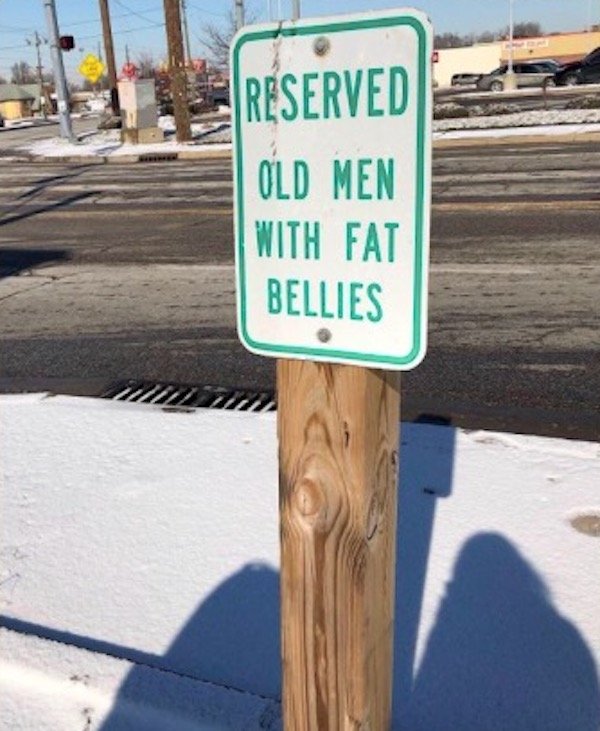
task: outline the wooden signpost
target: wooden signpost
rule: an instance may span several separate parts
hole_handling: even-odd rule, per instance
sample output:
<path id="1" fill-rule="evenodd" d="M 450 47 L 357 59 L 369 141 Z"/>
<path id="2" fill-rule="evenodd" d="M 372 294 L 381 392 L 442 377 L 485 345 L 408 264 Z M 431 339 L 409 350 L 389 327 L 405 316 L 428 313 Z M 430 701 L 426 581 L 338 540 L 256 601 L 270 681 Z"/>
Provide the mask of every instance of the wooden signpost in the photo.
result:
<path id="1" fill-rule="evenodd" d="M 425 354 L 430 181 L 431 55 L 432 29 L 424 14 L 411 9 L 246 27 L 234 39 L 231 56 L 232 73 L 238 334 L 252 352 L 280 358 L 277 367 L 280 477 L 283 700 L 285 729 L 295 731 L 351 729 L 382 731 L 390 727 L 393 643 L 397 482 L 400 409 L 398 371 L 415 367 Z"/>

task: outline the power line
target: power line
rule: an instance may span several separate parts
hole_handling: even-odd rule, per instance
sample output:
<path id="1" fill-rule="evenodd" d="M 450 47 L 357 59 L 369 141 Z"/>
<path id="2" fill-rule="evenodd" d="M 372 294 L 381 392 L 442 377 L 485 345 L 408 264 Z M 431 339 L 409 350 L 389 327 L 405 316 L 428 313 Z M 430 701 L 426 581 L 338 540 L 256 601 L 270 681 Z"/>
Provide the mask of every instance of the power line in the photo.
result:
<path id="1" fill-rule="evenodd" d="M 153 25 L 119 31 L 116 33 L 123 33 L 136 32 L 139 30 L 146 30 L 155 27 L 164 27 L 165 23 L 152 21 L 147 18 L 142 18 Z M 98 19 L 85 21 L 79 21 L 72 23 L 63 23 L 63 28 L 69 29 L 76 26 L 93 24 L 101 22 L 99 18 Z M 15 50 L 19 50 L 29 47 L 21 44 L 20 45 L 6 46 L 0 47 L 0 51 Z M 141 17 L 140 14 L 135 11 L 113 16 L 113 19 L 124 18 L 132 15 Z M 85 40 L 87 39 L 101 37 L 101 34 L 95 34 L 93 35 L 79 36 L 76 40 Z M 152 9 L 144 12 L 158 12 L 158 9 Z M 2 30 L 8 27 L 4 26 L 3 25 Z"/>
<path id="2" fill-rule="evenodd" d="M 193 3 L 189 3 L 188 7 L 192 8 L 198 12 L 217 17 L 223 18 L 227 18 L 229 14 L 227 13 L 217 13 L 207 9 L 199 6 Z"/>
<path id="3" fill-rule="evenodd" d="M 113 35 L 122 35 L 140 31 L 164 27 L 165 23 L 163 22 L 161 23 L 156 23 L 152 25 L 148 26 L 134 28 L 125 30 L 117 31 L 113 31 Z M 76 40 L 86 40 L 99 38 L 103 37 L 101 33 L 91 35 L 81 36 Z"/>
<path id="4" fill-rule="evenodd" d="M 154 22 L 142 13 L 148 12 L 153 12 L 151 11 L 144 11 L 141 13 L 132 9 L 120 0 L 114 0 L 115 3 L 122 8 L 127 11 L 129 15 L 133 15 L 147 22 Z"/>
<path id="5" fill-rule="evenodd" d="M 8 26 L 4 24 L 0 27 L 0 30 L 5 31 L 5 30 L 19 32 L 28 32 L 32 29 L 28 28 L 20 27 Z"/>
<path id="6" fill-rule="evenodd" d="M 113 16 L 113 20 L 132 16 L 142 17 L 146 22 L 153 23 L 153 26 L 160 27 L 164 26 L 164 22 L 155 22 L 135 11 L 128 12 Z M 98 18 L 92 20 L 78 21 L 69 23 L 63 22 L 63 28 L 71 28 L 84 25 L 98 24 L 102 21 Z M 19 28 L 2 25 L 1 31 L 8 30 L 18 32 L 28 32 L 32 30 L 31 28 Z M 1 46 L 0 50 L 17 50 L 27 47 L 23 45 L 16 45 L 12 46 Z M 143 12 L 159 12 L 160 9 L 152 8 Z M 97 36 L 83 36 L 82 39 Z M 138 30 L 144 30 L 148 28 L 145 27 Z M 130 32 L 128 31 L 119 31 L 122 32 Z M 138 29 L 131 29 L 133 31 Z"/>
<path id="7" fill-rule="evenodd" d="M 11 50 L 16 50 L 30 47 L 27 45 L 14 45 L 16 46 L 12 46 L 0 47 L 1 52 L 2 51 Z"/>
<path id="8" fill-rule="evenodd" d="M 165 27 L 165 22 L 161 22 L 150 25 L 117 31 L 113 31 L 113 35 L 124 35 L 141 31 Z M 0 47 L 0 51 L 31 49 L 30 44 L 24 44 L 14 46 Z M 91 40 L 99 38 L 102 38 L 102 33 L 93 34 L 82 36 L 78 36 L 76 39 L 77 43 L 84 40 Z"/>
<path id="9" fill-rule="evenodd" d="M 95 24 L 101 22 L 100 17 L 92 20 L 78 21 L 66 24 L 70 27 L 72 27 L 89 24 Z M 130 10 L 130 11 L 116 15 L 111 16 L 113 20 L 128 17 L 132 15 L 140 15 L 135 11 Z M 152 8 L 147 10 L 141 11 L 145 13 L 150 12 L 159 12 L 160 8 Z M 147 21 L 152 22 L 147 18 L 143 18 Z"/>

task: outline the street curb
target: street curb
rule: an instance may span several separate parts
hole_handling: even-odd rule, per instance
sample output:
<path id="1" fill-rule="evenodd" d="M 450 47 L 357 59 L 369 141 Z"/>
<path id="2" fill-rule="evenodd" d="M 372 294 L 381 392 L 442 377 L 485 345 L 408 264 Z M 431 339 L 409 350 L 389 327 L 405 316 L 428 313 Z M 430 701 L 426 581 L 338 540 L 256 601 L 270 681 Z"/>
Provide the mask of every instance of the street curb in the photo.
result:
<path id="1" fill-rule="evenodd" d="M 600 141 L 600 132 L 572 133 L 556 134 L 551 135 L 539 134 L 507 135 L 506 136 L 490 137 L 456 138 L 446 139 L 442 138 L 438 139 L 433 142 L 433 147 L 441 149 L 464 147 L 503 146 L 514 144 L 539 144 L 591 142 Z"/>
<path id="2" fill-rule="evenodd" d="M 232 153 L 231 149 L 209 149 L 186 150 L 177 152 L 161 151 L 154 153 L 148 153 L 112 156 L 79 156 L 75 155 L 61 156 L 27 155 L 8 155 L 11 162 L 55 163 L 111 165 L 145 163 L 151 163 L 156 161 L 142 159 L 149 154 L 159 156 L 163 154 L 169 154 L 169 161 L 211 159 L 229 159 Z M 472 148 L 526 144 L 580 143 L 593 142 L 600 142 L 600 132 L 589 132 L 577 133 L 571 133 L 549 135 L 537 134 L 510 135 L 494 137 L 439 138 L 433 141 L 433 149 L 445 149 L 467 147 Z"/>
<path id="3" fill-rule="evenodd" d="M 163 155 L 169 155 L 169 161 L 203 159 L 231 158 L 231 150 L 194 150 L 173 152 L 165 151 L 158 151 L 154 153 L 143 153 L 139 155 L 134 154 L 113 156 L 80 156 L 76 155 L 58 156 L 28 155 L 9 155 L 10 162 L 58 163 L 102 165 L 106 164 L 113 165 L 143 163 L 151 163 L 156 161 L 142 159 L 150 155 L 155 155 L 159 157 Z"/>

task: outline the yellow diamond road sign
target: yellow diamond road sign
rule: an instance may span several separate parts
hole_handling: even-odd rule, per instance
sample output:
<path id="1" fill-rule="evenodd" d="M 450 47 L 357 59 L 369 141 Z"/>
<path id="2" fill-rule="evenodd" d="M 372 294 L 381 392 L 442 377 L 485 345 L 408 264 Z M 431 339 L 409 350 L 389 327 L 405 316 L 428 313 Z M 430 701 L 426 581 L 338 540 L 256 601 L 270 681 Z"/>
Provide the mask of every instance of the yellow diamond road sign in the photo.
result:
<path id="1" fill-rule="evenodd" d="M 96 83 L 101 77 L 105 69 L 105 66 L 99 58 L 92 54 L 88 54 L 82 61 L 77 70 L 87 79 L 92 83 Z"/>

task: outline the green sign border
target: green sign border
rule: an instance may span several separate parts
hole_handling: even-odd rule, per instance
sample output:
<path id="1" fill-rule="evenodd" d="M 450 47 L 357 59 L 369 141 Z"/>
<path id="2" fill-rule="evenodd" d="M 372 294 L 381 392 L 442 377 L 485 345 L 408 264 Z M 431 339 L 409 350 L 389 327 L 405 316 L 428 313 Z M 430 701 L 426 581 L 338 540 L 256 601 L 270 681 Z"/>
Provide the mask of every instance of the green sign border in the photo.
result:
<path id="1" fill-rule="evenodd" d="M 244 31 L 238 36 L 232 49 L 235 131 L 235 177 L 237 210 L 236 233 L 238 272 L 238 285 L 240 289 L 239 330 L 240 337 L 249 350 L 272 354 L 314 356 L 322 360 L 335 359 L 386 365 L 407 366 L 421 360 L 422 328 L 423 249 L 423 221 L 426 204 L 425 177 L 425 131 L 428 127 L 426 85 L 428 57 L 426 29 L 416 16 L 399 15 L 337 21 L 333 23 L 317 23 L 313 25 L 285 26 L 267 30 Z M 242 46 L 249 42 L 276 38 L 280 36 L 301 36 L 389 27 L 408 26 L 416 30 L 418 41 L 418 79 L 416 124 L 417 142 L 415 236 L 415 254 L 413 310 L 413 345 L 407 356 L 374 355 L 352 351 L 336 350 L 321 347 L 287 346 L 258 342 L 252 339 L 247 329 L 246 282 L 244 228 L 244 201 L 240 90 L 240 53 Z"/>

